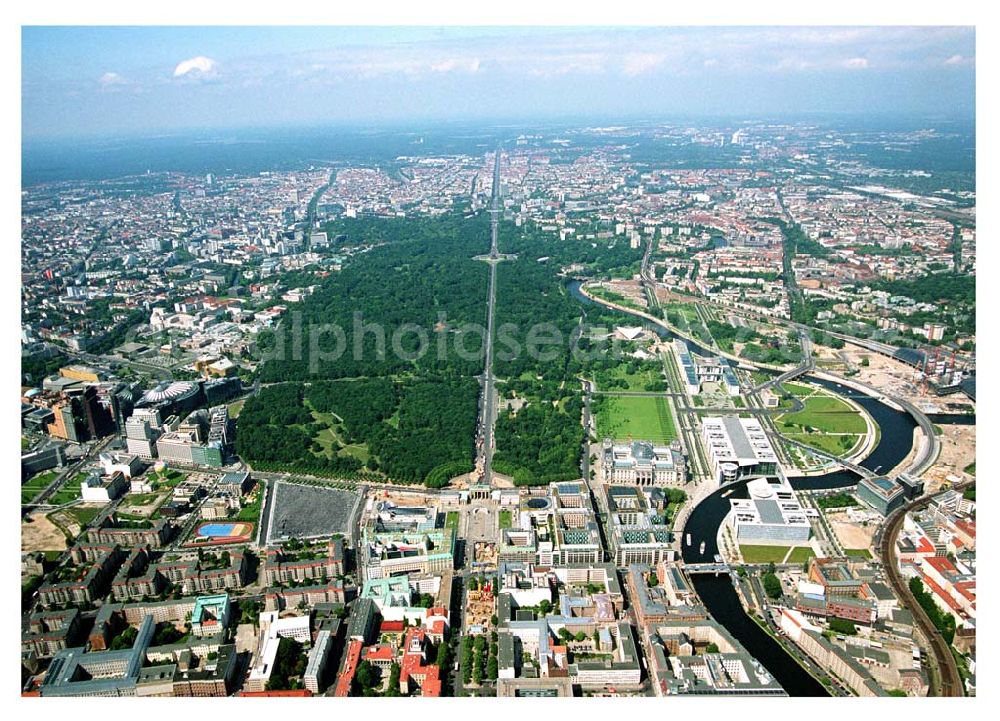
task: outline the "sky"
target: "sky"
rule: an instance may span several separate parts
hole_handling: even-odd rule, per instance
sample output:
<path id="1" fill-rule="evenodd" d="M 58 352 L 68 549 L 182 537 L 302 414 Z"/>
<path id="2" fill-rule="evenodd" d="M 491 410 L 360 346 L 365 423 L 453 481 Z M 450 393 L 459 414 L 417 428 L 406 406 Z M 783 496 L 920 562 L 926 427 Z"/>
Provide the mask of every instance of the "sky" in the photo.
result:
<path id="1" fill-rule="evenodd" d="M 181 130 L 298 125 L 404 123 L 409 120 L 477 120 L 755 115 L 775 116 L 810 113 L 973 116 L 975 109 L 975 30 L 970 27 L 856 27 L 492 28 L 410 27 L 27 27 L 22 28 L 22 135 L 24 139 L 157 133 Z"/>

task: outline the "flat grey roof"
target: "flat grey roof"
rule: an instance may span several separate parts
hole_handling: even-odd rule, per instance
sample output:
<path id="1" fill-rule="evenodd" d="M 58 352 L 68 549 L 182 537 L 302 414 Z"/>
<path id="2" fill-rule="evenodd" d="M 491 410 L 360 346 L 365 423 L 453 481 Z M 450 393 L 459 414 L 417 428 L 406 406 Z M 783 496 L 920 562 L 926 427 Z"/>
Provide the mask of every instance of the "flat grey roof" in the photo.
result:
<path id="1" fill-rule="evenodd" d="M 769 524 L 780 524 L 785 521 L 777 502 L 773 500 L 759 500 L 755 502 L 762 522 Z"/>
<path id="2" fill-rule="evenodd" d="M 727 416 L 722 419 L 734 451 L 737 458 L 755 458 L 756 455 L 746 436 L 744 429 L 738 417 L 731 417 Z"/>

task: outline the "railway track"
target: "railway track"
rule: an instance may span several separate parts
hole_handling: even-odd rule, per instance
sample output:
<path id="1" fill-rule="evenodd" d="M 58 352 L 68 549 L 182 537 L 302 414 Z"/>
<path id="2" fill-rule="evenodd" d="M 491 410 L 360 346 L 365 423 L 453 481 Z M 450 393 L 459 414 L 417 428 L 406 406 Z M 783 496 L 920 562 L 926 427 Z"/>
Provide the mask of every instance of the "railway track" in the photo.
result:
<path id="1" fill-rule="evenodd" d="M 912 511 L 919 510 L 929 505 L 934 496 L 928 496 L 894 512 L 883 527 L 879 550 L 886 576 L 895 593 L 910 609 L 916 624 L 928 642 L 935 661 L 938 683 L 936 687 L 932 678 L 928 694 L 950 697 L 964 696 L 964 685 L 949 645 L 913 596 L 898 570 L 895 555 L 895 541 L 907 513 Z M 955 485 L 953 490 L 962 490 L 973 482 Z"/>

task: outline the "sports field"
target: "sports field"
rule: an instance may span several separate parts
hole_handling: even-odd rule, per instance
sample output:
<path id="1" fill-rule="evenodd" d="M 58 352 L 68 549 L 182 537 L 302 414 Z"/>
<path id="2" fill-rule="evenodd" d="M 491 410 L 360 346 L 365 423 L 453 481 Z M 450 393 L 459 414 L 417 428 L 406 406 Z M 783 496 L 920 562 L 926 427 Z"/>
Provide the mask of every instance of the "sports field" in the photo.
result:
<path id="1" fill-rule="evenodd" d="M 254 527 L 254 523 L 242 522 L 211 521 L 202 524 L 198 527 L 191 542 L 184 545 L 217 545 L 233 543 L 246 542 L 251 539 Z"/>
<path id="2" fill-rule="evenodd" d="M 628 438 L 652 441 L 658 443 L 670 443 L 677 435 L 674 425 L 668 398 L 661 396 L 606 396 L 601 398 L 600 407 L 596 414 L 598 438 L 609 437 L 616 440 L 624 440 Z"/>

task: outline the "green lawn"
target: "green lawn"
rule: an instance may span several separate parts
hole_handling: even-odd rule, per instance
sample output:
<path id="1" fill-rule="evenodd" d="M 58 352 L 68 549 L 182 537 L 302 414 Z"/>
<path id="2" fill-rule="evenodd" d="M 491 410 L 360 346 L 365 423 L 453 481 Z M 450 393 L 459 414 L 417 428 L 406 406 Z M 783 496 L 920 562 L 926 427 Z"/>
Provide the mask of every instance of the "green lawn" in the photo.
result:
<path id="1" fill-rule="evenodd" d="M 258 483 L 255 489 L 251 492 L 252 498 L 251 503 L 247 504 L 244 498 L 245 505 L 232 520 L 258 523 L 262 505 L 266 488 L 262 483 Z"/>
<path id="2" fill-rule="evenodd" d="M 103 507 L 76 506 L 65 510 L 65 513 L 73 517 L 79 522 L 81 526 L 85 526 L 93 520 L 103 509 Z"/>
<path id="3" fill-rule="evenodd" d="M 788 563 L 803 563 L 807 561 L 815 555 L 815 553 L 812 547 L 806 546 L 798 547 L 793 550 L 788 558 Z"/>
<path id="4" fill-rule="evenodd" d="M 339 456 L 352 456 L 356 458 L 362 463 L 366 463 L 370 455 L 367 445 L 362 443 L 348 443 L 341 432 L 340 424 L 335 416 L 330 413 L 322 413 L 309 406 L 312 415 L 317 424 L 324 426 L 313 436 L 322 449 L 322 454 L 329 458 L 333 457 L 334 453 Z M 313 429 L 303 428 L 304 432 L 311 433 Z M 336 445 L 338 450 L 334 451 Z"/>
<path id="5" fill-rule="evenodd" d="M 173 488 L 186 479 L 187 474 L 180 471 L 167 468 L 162 474 L 152 471 L 146 475 L 149 481 L 159 484 L 160 487 Z"/>
<path id="6" fill-rule="evenodd" d="M 870 560 L 873 556 L 870 550 L 866 549 L 851 549 L 845 548 L 844 551 L 846 555 L 851 556 L 861 556 Z"/>
<path id="7" fill-rule="evenodd" d="M 825 452 L 842 457 L 849 455 L 862 441 L 867 429 L 865 418 L 850 404 L 825 390 L 787 382 L 784 387 L 803 401 L 805 407 L 801 411 L 776 417 L 775 422 L 777 429 L 788 438 L 805 444 Z"/>
<path id="8" fill-rule="evenodd" d="M 150 493 L 129 493 L 126 498 L 127 505 L 132 506 L 145 506 L 150 504 L 160 498 L 161 494 L 160 492 L 154 492 Z"/>
<path id="9" fill-rule="evenodd" d="M 788 552 L 790 547 L 786 546 L 754 545 L 740 545 L 740 551 L 746 563 L 768 563 L 770 562 L 779 563 L 783 561 Z"/>
<path id="10" fill-rule="evenodd" d="M 846 456 L 858 443 L 860 436 L 851 434 L 805 433 L 783 433 L 788 438 L 837 456 Z"/>
<path id="11" fill-rule="evenodd" d="M 661 382 L 665 380 L 658 364 L 643 368 L 637 373 L 630 373 L 627 364 L 622 364 L 603 374 L 599 374 L 595 379 L 598 389 L 613 391 L 617 390 L 644 391 L 648 384 Z M 624 380 L 628 387 L 613 386 L 607 383 L 608 379 Z"/>
<path id="12" fill-rule="evenodd" d="M 232 403 L 228 407 L 228 412 L 231 419 L 237 419 L 245 403 L 245 399 Z"/>
<path id="13" fill-rule="evenodd" d="M 86 478 L 89 474 L 81 472 L 77 474 L 72 478 L 66 480 L 49 499 L 49 503 L 56 505 L 62 505 L 78 499 L 82 496 L 80 485 Z"/>
<path id="14" fill-rule="evenodd" d="M 682 330 L 687 330 L 693 325 L 700 325 L 700 319 L 694 306 L 690 303 L 672 302 L 663 305 L 664 310 L 672 316 L 670 317 L 681 316 L 675 320 L 680 321 L 679 326 Z"/>
<path id="15" fill-rule="evenodd" d="M 37 474 L 30 478 L 21 485 L 21 503 L 24 504 L 32 502 L 36 496 L 50 484 L 58 474 L 54 469 Z"/>
<path id="16" fill-rule="evenodd" d="M 833 433 L 849 433 L 860 434 L 866 432 L 867 426 L 863 417 L 846 403 L 838 399 L 829 397 L 811 397 L 804 400 L 805 408 L 797 413 L 781 415 L 778 420 L 783 427 L 791 427 L 796 426 L 800 428 L 811 427 L 821 431 Z"/>
<path id="17" fill-rule="evenodd" d="M 601 399 L 601 405 L 596 417 L 598 438 L 610 437 L 617 440 L 623 440 L 630 437 L 637 440 L 647 440 L 659 443 L 669 443 L 678 435 L 674 426 L 668 399 L 664 397 L 629 396 L 606 396 Z"/>
<path id="18" fill-rule="evenodd" d="M 454 511 L 450 511 L 446 513 L 445 526 L 447 528 L 454 529 L 458 529 L 459 519 L 459 513 Z"/>
<path id="19" fill-rule="evenodd" d="M 976 473 L 976 463 L 974 462 L 964 468 L 964 472 L 975 477 Z"/>
<path id="20" fill-rule="evenodd" d="M 781 386 L 794 396 L 801 397 L 809 396 L 815 389 L 809 386 L 789 382 L 785 382 Z"/>
<path id="21" fill-rule="evenodd" d="M 501 530 L 511 528 L 512 522 L 512 515 L 511 511 L 507 510 L 501 510 L 499 514 L 499 527 Z"/>
<path id="22" fill-rule="evenodd" d="M 599 286 L 587 288 L 588 293 L 595 297 L 629 308 L 642 311 L 646 310 L 645 306 L 641 305 L 619 293 Z"/>
<path id="23" fill-rule="evenodd" d="M 49 503 L 53 505 L 63 505 L 80 498 L 82 494 L 80 488 L 71 484 L 66 484 L 49 497 Z"/>

